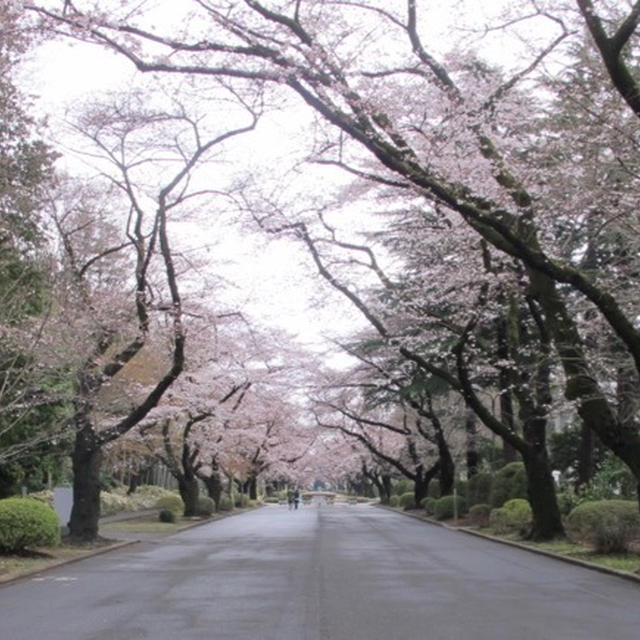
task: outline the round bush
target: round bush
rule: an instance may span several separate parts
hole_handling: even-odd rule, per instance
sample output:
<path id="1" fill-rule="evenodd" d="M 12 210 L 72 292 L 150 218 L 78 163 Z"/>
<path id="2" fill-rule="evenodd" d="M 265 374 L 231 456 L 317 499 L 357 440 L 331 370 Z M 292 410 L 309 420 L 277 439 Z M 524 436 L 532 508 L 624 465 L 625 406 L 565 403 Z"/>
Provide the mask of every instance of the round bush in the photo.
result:
<path id="1" fill-rule="evenodd" d="M 524 536 L 529 531 L 532 521 L 532 512 L 528 500 L 517 498 L 508 501 L 501 507 L 491 511 L 489 519 L 490 526 L 498 533 L 509 533 L 516 532 Z"/>
<path id="2" fill-rule="evenodd" d="M 434 507 L 434 515 L 437 520 L 453 519 L 456 509 L 458 517 L 466 514 L 466 502 L 463 497 L 459 496 L 448 495 L 436 500 Z"/>
<path id="3" fill-rule="evenodd" d="M 489 504 L 493 476 L 489 473 L 477 473 L 469 478 L 467 485 L 467 502 L 470 507 L 476 504 Z"/>
<path id="4" fill-rule="evenodd" d="M 9 498 L 0 501 L 0 551 L 7 553 L 19 552 L 27 547 L 42 546 L 56 546 L 60 541 L 60 524 L 57 514 L 51 507 L 40 501 L 28 498 Z"/>
<path id="5" fill-rule="evenodd" d="M 219 511 L 228 511 L 232 510 L 232 505 L 231 501 L 228 496 L 229 495 L 224 495 L 220 497 L 220 498 L 218 506 Z"/>
<path id="6" fill-rule="evenodd" d="M 397 495 L 391 495 L 389 501 L 389 506 L 392 507 L 398 507 L 399 503 L 399 496 Z"/>
<path id="7" fill-rule="evenodd" d="M 234 497 L 234 506 L 238 508 L 243 508 L 248 506 L 249 504 L 249 497 L 245 494 L 235 494 Z"/>
<path id="8" fill-rule="evenodd" d="M 214 513 L 215 509 L 215 502 L 210 497 L 206 496 L 199 496 L 198 501 L 197 510 L 197 514 L 202 517 L 210 517 Z"/>
<path id="9" fill-rule="evenodd" d="M 434 515 L 435 509 L 435 505 L 438 499 L 434 498 L 426 498 L 424 501 L 424 505 L 425 511 L 427 515 Z"/>
<path id="10" fill-rule="evenodd" d="M 161 509 L 158 515 L 159 522 L 170 523 L 174 523 L 176 519 L 175 513 L 169 509 Z"/>
<path id="11" fill-rule="evenodd" d="M 155 504 L 155 508 L 160 509 L 166 509 L 171 511 L 177 515 L 182 515 L 184 512 L 184 503 L 182 499 L 178 494 L 170 493 L 159 498 Z"/>
<path id="12" fill-rule="evenodd" d="M 624 553 L 628 551 L 629 544 L 632 540 L 640 538 L 640 515 L 637 501 L 613 500 L 603 500 L 599 501 L 586 502 L 573 509 L 567 519 L 567 531 L 570 538 L 576 541 L 585 542 L 595 545 L 597 551 L 604 553 L 619 552 Z"/>
<path id="13" fill-rule="evenodd" d="M 413 483 L 407 479 L 403 479 L 397 480 L 393 483 L 392 494 L 399 496 L 403 494 L 411 491 Z"/>
<path id="14" fill-rule="evenodd" d="M 478 503 L 471 506 L 468 512 L 468 517 L 471 524 L 475 526 L 482 527 L 488 526 L 490 517 L 491 507 L 487 504 Z"/>
<path id="15" fill-rule="evenodd" d="M 404 509 L 410 509 L 415 507 L 414 494 L 413 492 L 406 492 L 398 497 L 398 506 Z"/>
<path id="16" fill-rule="evenodd" d="M 525 469 L 523 462 L 514 462 L 506 465 L 497 471 L 494 476 L 492 482 L 489 503 L 494 508 L 501 507 L 509 500 L 516 498 L 527 499 L 527 482 Z"/>

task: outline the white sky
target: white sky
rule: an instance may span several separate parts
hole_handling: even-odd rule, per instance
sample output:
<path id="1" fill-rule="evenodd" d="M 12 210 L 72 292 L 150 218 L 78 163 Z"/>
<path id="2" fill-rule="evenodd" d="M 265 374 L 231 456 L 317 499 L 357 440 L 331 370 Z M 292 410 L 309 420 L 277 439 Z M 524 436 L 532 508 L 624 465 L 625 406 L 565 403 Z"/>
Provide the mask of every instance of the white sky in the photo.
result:
<path id="1" fill-rule="evenodd" d="M 324 341 L 323 336 L 341 337 L 368 325 L 357 311 L 336 293 L 329 292 L 316 274 L 310 258 L 302 249 L 294 247 L 287 241 L 254 237 L 229 227 L 222 231 L 215 221 L 210 225 L 202 225 L 193 234 L 191 246 L 215 245 L 209 251 L 216 264 L 217 274 L 232 282 L 230 301 L 241 306 L 263 324 L 279 326 L 298 337 L 300 341 L 319 347 Z M 65 42 L 48 42 L 34 52 L 24 66 L 20 81 L 24 90 L 34 95 L 36 112 L 47 117 L 50 124 L 50 133 L 62 130 L 61 124 L 67 111 L 73 117 L 74 107 L 106 90 L 114 90 L 135 84 L 137 73 L 128 61 L 95 45 Z M 284 140 L 293 141 L 300 133 L 295 124 L 290 132 L 284 132 L 288 115 L 277 114 L 261 122 L 258 133 L 253 133 L 243 141 L 236 139 L 232 145 L 239 153 L 250 156 L 253 166 L 286 160 L 287 150 Z M 54 133 L 52 143 L 65 145 L 65 140 Z M 74 167 L 74 162 L 63 161 L 63 165 Z M 319 293 L 318 288 L 322 283 L 325 288 Z"/>

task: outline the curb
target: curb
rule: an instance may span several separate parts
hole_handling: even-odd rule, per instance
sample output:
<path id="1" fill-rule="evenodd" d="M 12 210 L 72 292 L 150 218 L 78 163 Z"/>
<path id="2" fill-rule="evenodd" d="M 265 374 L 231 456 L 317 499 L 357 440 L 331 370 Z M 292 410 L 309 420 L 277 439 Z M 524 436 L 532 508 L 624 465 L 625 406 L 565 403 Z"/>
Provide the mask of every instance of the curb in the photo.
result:
<path id="1" fill-rule="evenodd" d="M 629 572 L 612 568 L 571 557 L 562 555 L 549 551 L 526 545 L 526 544 L 497 537 L 464 527 L 455 527 L 422 515 L 398 510 L 392 507 L 378 504 L 376 507 L 415 519 L 433 525 L 481 538 L 493 542 L 513 547 L 536 554 L 552 558 L 563 562 L 599 572 L 627 580 L 636 584 L 640 584 L 640 576 Z"/>

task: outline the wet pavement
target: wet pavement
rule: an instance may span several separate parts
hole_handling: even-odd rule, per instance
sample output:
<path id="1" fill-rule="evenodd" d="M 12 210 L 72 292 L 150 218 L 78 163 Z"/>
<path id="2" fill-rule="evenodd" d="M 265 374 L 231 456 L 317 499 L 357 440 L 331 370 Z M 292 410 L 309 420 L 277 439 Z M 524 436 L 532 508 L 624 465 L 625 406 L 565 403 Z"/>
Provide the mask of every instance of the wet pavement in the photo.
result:
<path id="1" fill-rule="evenodd" d="M 636 640 L 640 635 L 639 586 L 620 579 L 418 521 L 372 506 L 309 506 L 293 512 L 281 506 L 259 509 L 191 529 L 169 537 L 142 543 L 28 578 L 0 589 L 0 639 L 5 640 L 132 640 L 136 639 L 173 640 L 469 640 Z"/>

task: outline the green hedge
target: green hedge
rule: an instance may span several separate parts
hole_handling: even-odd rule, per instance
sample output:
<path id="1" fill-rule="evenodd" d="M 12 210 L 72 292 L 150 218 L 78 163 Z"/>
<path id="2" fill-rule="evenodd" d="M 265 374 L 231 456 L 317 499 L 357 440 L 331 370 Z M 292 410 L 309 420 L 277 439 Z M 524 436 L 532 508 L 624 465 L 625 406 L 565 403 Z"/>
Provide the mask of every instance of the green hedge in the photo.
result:
<path id="1" fill-rule="evenodd" d="M 165 509 L 172 511 L 178 516 L 183 514 L 185 506 L 181 497 L 178 494 L 172 493 L 163 496 L 156 501 L 155 508 L 162 510 Z"/>
<path id="2" fill-rule="evenodd" d="M 415 507 L 414 492 L 406 492 L 398 497 L 398 506 L 404 509 L 409 509 Z"/>
<path id="3" fill-rule="evenodd" d="M 529 532 L 532 522 L 532 511 L 528 501 L 520 498 L 516 498 L 508 501 L 501 507 L 492 510 L 489 519 L 490 526 L 498 533 L 509 533 L 516 532 L 524 536 Z"/>
<path id="4" fill-rule="evenodd" d="M 481 503 L 470 506 L 468 513 L 468 519 L 472 525 L 480 527 L 485 527 L 489 525 L 491 509 L 490 505 Z"/>
<path id="5" fill-rule="evenodd" d="M 206 496 L 199 496 L 198 501 L 197 510 L 197 514 L 202 517 L 210 517 L 214 513 L 215 509 L 215 502 L 210 497 Z"/>
<path id="6" fill-rule="evenodd" d="M 60 524 L 57 514 L 51 507 L 40 501 L 28 498 L 9 498 L 0 501 L 0 553 L 12 553 L 22 551 L 27 547 L 48 546 L 54 546 L 60 543 Z"/>
<path id="7" fill-rule="evenodd" d="M 413 484 L 409 479 L 401 479 L 393 482 L 392 485 L 392 494 L 399 496 L 412 490 Z"/>
<path id="8" fill-rule="evenodd" d="M 426 514 L 431 516 L 434 515 L 435 511 L 435 505 L 438 499 L 430 497 L 424 500 L 424 507 Z"/>
<path id="9" fill-rule="evenodd" d="M 223 495 L 220 499 L 218 507 L 219 511 L 228 511 L 232 510 L 232 505 L 231 500 L 230 500 L 228 495 Z"/>
<path id="10" fill-rule="evenodd" d="M 527 499 L 527 482 L 525 469 L 523 462 L 514 462 L 506 465 L 497 471 L 494 475 L 491 488 L 489 503 L 494 509 L 502 506 L 509 500 L 517 498 L 523 499 Z"/>
<path id="11" fill-rule="evenodd" d="M 454 518 L 454 504 L 457 508 L 457 515 L 460 516 L 465 515 L 467 511 L 466 501 L 463 497 L 459 496 L 448 495 L 436 500 L 434 507 L 434 515 L 437 520 L 442 520 Z"/>
<path id="12" fill-rule="evenodd" d="M 398 507 L 399 503 L 399 496 L 397 495 L 391 495 L 389 501 L 389 506 L 392 507 Z"/>
<path id="13" fill-rule="evenodd" d="M 470 477 L 467 484 L 467 502 L 470 507 L 477 504 L 489 504 L 493 477 L 491 473 L 482 473 L 478 473 Z"/>
<path id="14" fill-rule="evenodd" d="M 597 551 L 604 553 L 619 552 L 627 552 L 630 541 L 640 538 L 640 515 L 637 501 L 615 500 L 600 500 L 602 501 L 585 502 L 574 509 L 568 516 L 566 526 L 569 537 L 576 541 L 591 543 L 595 545 Z"/>

